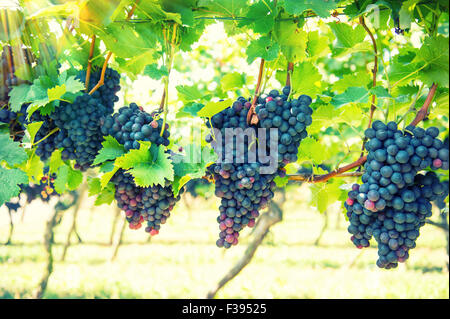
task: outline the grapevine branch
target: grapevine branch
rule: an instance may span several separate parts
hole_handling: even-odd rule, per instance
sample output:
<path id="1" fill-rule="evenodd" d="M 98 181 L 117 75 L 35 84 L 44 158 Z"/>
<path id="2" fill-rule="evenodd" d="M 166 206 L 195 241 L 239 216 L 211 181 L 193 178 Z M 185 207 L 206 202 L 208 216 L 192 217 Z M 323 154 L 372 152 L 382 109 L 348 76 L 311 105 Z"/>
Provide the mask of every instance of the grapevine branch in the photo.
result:
<path id="1" fill-rule="evenodd" d="M 264 67 L 265 60 L 261 59 L 258 77 L 255 93 L 252 103 L 249 110 L 247 114 L 247 123 L 252 125 L 256 125 L 257 124 L 259 120 L 255 112 L 255 107 L 259 94 Z"/>
<path id="2" fill-rule="evenodd" d="M 434 82 L 430 89 L 426 99 L 423 105 L 419 111 L 418 111 L 416 116 L 410 125 L 415 126 L 419 123 L 424 119 L 425 119 L 428 113 L 428 110 L 432 102 L 436 92 L 437 86 Z"/>
<path id="3" fill-rule="evenodd" d="M 368 34 L 372 42 L 374 54 L 374 66 L 372 70 L 372 86 L 375 87 L 377 83 L 377 78 L 376 80 L 378 68 L 378 51 L 376 41 L 373 34 L 367 26 L 366 24 L 363 16 L 361 16 L 359 20 L 362 26 Z M 371 127 L 373 117 L 376 107 L 375 101 L 376 99 L 376 95 L 372 94 L 371 104 L 369 118 L 369 122 L 368 127 Z M 361 156 L 363 156 L 363 154 L 366 141 L 367 143 L 367 138 L 365 137 L 363 141 L 361 152 Z"/>
<path id="4" fill-rule="evenodd" d="M 86 90 L 87 92 L 89 89 L 89 84 L 91 72 L 92 64 L 92 59 L 94 51 L 95 46 L 96 36 L 94 35 L 92 35 L 89 56 L 87 69 L 86 76 L 85 84 Z"/>
<path id="5" fill-rule="evenodd" d="M 306 182 L 311 183 L 326 182 L 330 179 L 334 177 L 357 176 L 359 176 L 360 172 L 356 172 L 349 174 L 342 174 L 354 168 L 358 167 L 362 165 L 366 162 L 367 158 L 365 155 L 354 162 L 342 167 L 335 170 L 327 174 L 319 175 L 312 175 L 308 176 L 300 175 L 294 175 L 288 176 L 289 180 L 296 181 Z"/>

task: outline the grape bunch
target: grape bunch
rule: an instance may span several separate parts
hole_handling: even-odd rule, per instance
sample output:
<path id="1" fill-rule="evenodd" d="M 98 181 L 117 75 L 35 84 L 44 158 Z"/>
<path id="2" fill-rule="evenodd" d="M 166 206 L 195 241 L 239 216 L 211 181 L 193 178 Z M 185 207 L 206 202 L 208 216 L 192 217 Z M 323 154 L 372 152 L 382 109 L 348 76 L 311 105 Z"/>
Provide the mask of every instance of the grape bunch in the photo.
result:
<path id="1" fill-rule="evenodd" d="M 51 114 L 50 118 L 59 130 L 57 134 L 55 134 L 54 141 L 56 148 L 63 148 L 62 155 L 63 160 L 71 159 L 76 161 L 76 169 L 85 170 L 91 166 L 95 158 L 102 146 L 101 144 L 104 139 L 101 130 L 102 125 L 108 115 L 112 113 L 112 109 L 103 105 L 100 99 L 86 93 L 77 97 L 73 103 L 64 103 Z"/>
<path id="2" fill-rule="evenodd" d="M 120 90 L 120 77 L 119 73 L 115 70 L 111 68 L 106 68 L 105 73 L 104 80 L 104 84 L 97 89 L 92 95 L 95 99 L 99 99 L 104 106 L 108 108 L 108 112 L 111 113 L 114 111 L 114 103 L 118 101 L 119 97 L 115 94 Z M 88 91 L 91 91 L 99 81 L 101 77 L 101 68 L 91 73 L 89 82 L 89 86 Z M 84 84 L 86 79 L 86 71 L 82 71 L 76 78 L 80 79 Z"/>
<path id="3" fill-rule="evenodd" d="M 176 203 L 180 199 L 180 195 L 175 197 L 172 189 L 172 185 L 167 181 L 165 186 L 158 185 L 144 188 L 135 185 L 134 178 L 123 170 L 119 170 L 114 176 L 112 180 L 116 187 L 115 198 L 119 206 L 125 213 L 130 229 L 138 229 L 142 227 L 142 223 L 147 222 L 145 230 L 153 236 L 159 233 L 161 225 L 165 223 Z"/>
<path id="4" fill-rule="evenodd" d="M 142 227 L 142 223 L 147 222 L 146 231 L 153 235 L 158 235 L 161 225 L 165 223 L 176 202 L 180 200 L 180 196 L 175 197 L 173 191 L 172 186 L 167 180 L 164 186 L 158 185 L 147 187 L 140 187 L 135 184 L 133 176 L 120 169 L 113 177 L 111 181 L 115 186 L 115 197 L 119 207 L 125 212 L 127 220 L 131 229 L 138 229 Z M 169 146 L 169 125 L 165 123 L 165 128 L 161 137 L 161 129 L 163 125 L 163 120 L 159 118 L 159 113 L 148 114 L 140 107 L 136 103 L 131 103 L 129 107 L 123 107 L 115 114 L 106 118 L 101 128 L 102 135 L 110 135 L 117 139 L 117 141 L 123 145 L 126 151 L 139 148 L 139 141 L 150 141 L 157 146 Z"/>
<path id="5" fill-rule="evenodd" d="M 347 211 L 350 223 L 348 230 L 352 235 L 351 239 L 355 246 L 359 248 L 368 247 L 370 238 L 374 237 L 379 244 L 379 258 L 377 265 L 382 268 L 395 268 L 398 262 L 404 262 L 408 257 L 408 250 L 414 247 L 420 228 L 424 223 L 424 219 L 431 216 L 431 202 L 444 194 L 446 190 L 445 184 L 441 183 L 434 172 L 429 172 L 424 175 L 418 173 L 425 169 L 448 169 L 448 146 L 437 138 L 440 130 L 432 126 L 426 130 L 418 127 L 408 126 L 403 132 L 398 130 L 396 122 L 389 122 L 387 125 L 380 121 L 375 121 L 370 128 L 365 131 L 365 136 L 369 139 L 365 146 L 368 151 L 367 160 L 364 166 L 365 171 L 361 178 L 362 185 L 354 184 L 344 205 Z"/>
<path id="6" fill-rule="evenodd" d="M 279 132 L 278 137 L 278 160 L 285 164 L 297 161 L 297 155 L 299 146 L 302 140 L 308 136 L 306 129 L 312 123 L 312 119 L 311 115 L 313 111 L 309 106 L 313 100 L 308 95 L 302 95 L 296 99 L 288 100 L 290 91 L 290 87 L 284 87 L 281 94 L 276 90 L 270 91 L 268 96 L 262 94 L 259 98 L 255 110 L 260 121 L 260 126 L 267 129 L 274 128 L 278 128 Z"/>
<path id="7" fill-rule="evenodd" d="M 129 107 L 121 107 L 118 112 L 113 115 L 106 118 L 101 128 L 103 135 L 111 135 L 120 143 L 124 145 L 125 150 L 138 149 L 139 147 L 139 141 L 149 141 L 157 145 L 168 146 L 170 134 L 168 125 L 166 122 L 162 136 L 161 135 L 161 129 L 163 125 L 163 119 L 159 118 L 159 114 L 155 113 L 149 114 L 143 111 L 144 110 L 135 103 L 131 103 Z"/>
<path id="8" fill-rule="evenodd" d="M 211 121 L 207 121 L 206 125 L 212 129 L 220 130 L 221 140 L 217 141 L 210 134 L 206 139 L 221 157 L 219 162 L 212 165 L 208 168 L 208 172 L 213 178 L 215 182 L 215 195 L 221 199 L 218 221 L 220 233 L 216 246 L 228 248 L 238 243 L 239 233 L 246 226 L 253 227 L 261 209 L 267 207 L 273 197 L 276 186 L 274 180 L 276 176 L 284 177 L 286 173 L 284 167 L 288 163 L 298 160 L 296 156 L 301 140 L 307 136 L 306 127 L 311 124 L 312 109 L 308 108 L 312 100 L 303 94 L 299 99 L 287 100 L 290 92 L 290 87 L 284 87 L 282 95 L 276 90 L 270 91 L 269 95 L 260 95 L 255 110 L 260 122 L 253 128 L 277 129 L 279 133 L 277 143 L 278 147 L 277 152 L 278 158 L 276 172 L 269 174 L 262 174 L 261 170 L 264 165 L 256 153 L 256 149 L 252 145 L 258 144 L 255 134 L 249 136 L 233 135 L 233 141 L 226 141 L 227 129 L 240 128 L 244 130 L 250 127 L 247 123 L 247 115 L 251 106 L 250 99 L 240 97 L 229 107 L 211 117 Z M 218 143 L 223 146 L 227 143 L 233 143 L 233 147 L 226 147 L 224 152 L 219 151 Z M 270 142 L 270 131 L 266 130 L 266 152 L 269 148 Z M 237 151 L 240 144 L 244 144 L 243 153 Z M 257 160 L 254 162 L 249 160 L 253 158 Z"/>

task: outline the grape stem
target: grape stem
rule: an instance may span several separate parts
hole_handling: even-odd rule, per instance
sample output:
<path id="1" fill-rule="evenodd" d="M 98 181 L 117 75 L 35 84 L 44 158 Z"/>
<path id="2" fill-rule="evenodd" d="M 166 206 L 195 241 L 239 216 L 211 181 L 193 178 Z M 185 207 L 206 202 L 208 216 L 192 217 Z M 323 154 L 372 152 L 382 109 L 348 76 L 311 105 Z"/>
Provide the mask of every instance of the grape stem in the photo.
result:
<path id="1" fill-rule="evenodd" d="M 112 51 L 109 51 L 102 68 L 101 77 L 99 81 L 96 85 L 89 93 L 89 95 L 91 95 L 99 88 L 104 84 L 104 78 L 108 62 L 112 54 Z M 139 1 L 140 0 L 136 0 L 133 6 L 130 10 L 127 15 L 126 21 L 130 21 L 129 20 L 133 14 Z M 92 46 L 94 46 L 91 43 L 91 49 L 93 50 Z"/>
<path id="2" fill-rule="evenodd" d="M 287 73 L 286 81 L 286 85 L 284 86 L 289 86 L 290 88 L 291 84 L 291 76 L 294 68 L 294 64 L 292 62 L 288 62 Z"/>
<path id="3" fill-rule="evenodd" d="M 261 58 L 260 66 L 259 71 L 258 78 L 256 86 L 255 93 L 252 103 L 247 114 L 247 123 L 251 125 L 255 125 L 258 124 L 259 120 L 255 112 L 255 107 L 259 94 L 260 87 L 263 74 L 265 60 Z"/>
<path id="4" fill-rule="evenodd" d="M 86 75 L 85 86 L 87 92 L 89 89 L 89 85 L 91 72 L 92 64 L 92 59 L 94 51 L 96 38 L 96 35 L 92 35 L 91 42 L 90 50 L 89 54 L 87 70 Z"/>
<path id="5" fill-rule="evenodd" d="M 411 126 L 415 126 L 423 120 L 425 119 L 428 114 L 428 110 L 432 102 L 436 92 L 437 86 L 434 82 L 429 91 L 426 99 L 423 105 L 417 113 L 415 118 L 414 119 L 410 124 Z"/>
<path id="6" fill-rule="evenodd" d="M 112 51 L 110 51 L 107 56 L 105 60 L 102 68 L 100 80 L 98 82 L 94 87 L 89 93 L 89 95 L 91 95 L 99 88 L 104 84 L 104 79 L 106 70 L 108 63 L 109 60 L 112 54 Z"/>
<path id="7" fill-rule="evenodd" d="M 377 78 L 376 80 L 378 69 L 378 50 L 377 46 L 376 41 L 373 34 L 367 26 L 366 24 L 363 16 L 359 17 L 359 21 L 361 25 L 365 30 L 368 34 L 371 40 L 373 48 L 374 56 L 374 66 L 372 70 L 372 87 L 376 87 L 377 83 Z M 376 105 L 375 103 L 376 99 L 376 95 L 372 93 L 370 110 L 368 127 L 370 128 L 372 123 L 373 116 L 376 109 Z M 361 156 L 363 156 L 364 152 L 365 143 L 368 142 L 366 136 L 363 140 L 361 151 Z"/>

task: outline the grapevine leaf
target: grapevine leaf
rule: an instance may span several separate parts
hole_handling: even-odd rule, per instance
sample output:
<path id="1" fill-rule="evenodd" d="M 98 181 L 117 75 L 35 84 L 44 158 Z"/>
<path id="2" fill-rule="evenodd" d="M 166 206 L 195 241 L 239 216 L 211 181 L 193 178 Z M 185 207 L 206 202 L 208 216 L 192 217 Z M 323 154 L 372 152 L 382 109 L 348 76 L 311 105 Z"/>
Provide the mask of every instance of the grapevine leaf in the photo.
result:
<path id="1" fill-rule="evenodd" d="M 110 136 L 106 136 L 104 141 L 102 143 L 102 150 L 101 148 L 93 163 L 93 165 L 97 165 L 104 162 L 109 160 L 113 160 L 125 154 L 125 150 L 122 144 L 119 143 L 114 137 Z"/>
<path id="2" fill-rule="evenodd" d="M 193 85 L 194 86 L 180 85 L 176 87 L 179 98 L 184 102 L 189 102 L 199 100 L 203 98 L 204 98 L 204 94 L 199 90 L 197 86 Z"/>
<path id="3" fill-rule="evenodd" d="M 234 102 L 230 99 L 227 99 L 227 100 L 216 102 L 209 101 L 202 109 L 197 112 L 197 116 L 202 117 L 206 117 L 210 118 L 214 115 L 222 111 L 231 105 Z"/>
<path id="4" fill-rule="evenodd" d="M 369 92 L 366 88 L 360 87 L 349 87 L 344 93 L 334 96 L 331 101 L 331 104 L 338 108 L 349 103 L 367 103 L 368 101 Z"/>
<path id="5" fill-rule="evenodd" d="M 64 83 L 66 90 L 66 92 L 72 93 L 76 93 L 85 89 L 85 85 L 78 79 L 76 79 L 76 76 L 71 76 L 65 80 L 65 83 Z"/>
<path id="6" fill-rule="evenodd" d="M 428 85 L 436 82 L 439 86 L 448 87 L 449 85 L 449 39 L 441 35 L 434 37 L 429 37 L 425 39 L 413 62 L 420 62 L 425 64 L 428 66 L 422 70 L 418 74 L 421 79 Z"/>
<path id="7" fill-rule="evenodd" d="M 20 143 L 12 141 L 9 136 L 9 134 L 0 134 L 0 163 L 5 160 L 9 165 L 13 166 L 17 164 L 20 164 L 27 160 L 28 158 L 26 151 L 21 147 L 20 148 Z"/>
<path id="8" fill-rule="evenodd" d="M 343 93 L 346 89 L 355 85 L 355 83 L 359 83 L 366 87 L 370 81 L 371 80 L 369 74 L 366 72 L 355 72 L 357 73 L 346 74 L 332 85 L 333 89 L 339 93 Z"/>
<path id="9" fill-rule="evenodd" d="M 231 72 L 233 73 L 228 73 L 224 76 L 222 78 L 220 83 L 223 91 L 230 91 L 234 89 L 241 88 L 245 85 L 245 78 L 243 74 L 241 73 L 235 72 Z"/>
<path id="10" fill-rule="evenodd" d="M 168 71 L 166 67 L 164 66 L 158 67 L 158 65 L 154 63 L 152 64 L 148 64 L 145 68 L 143 73 L 148 76 L 156 80 L 160 80 L 163 76 L 168 76 Z"/>
<path id="11" fill-rule="evenodd" d="M 291 14 L 296 15 L 300 15 L 307 10 L 311 10 L 315 12 L 318 16 L 323 17 L 330 17 L 330 11 L 336 8 L 337 4 L 337 1 L 331 0 L 285 0 L 284 5 L 286 11 Z"/>
<path id="12" fill-rule="evenodd" d="M 100 181 L 101 179 L 101 184 L 102 188 L 106 187 L 109 182 L 114 175 L 120 168 L 116 166 L 113 166 L 111 170 L 107 172 L 106 172 L 101 176 Z"/>
<path id="13" fill-rule="evenodd" d="M 266 3 L 262 2 L 257 2 L 250 6 L 248 11 L 246 15 L 246 19 L 241 20 L 238 26 L 240 27 L 245 26 L 250 26 L 255 33 L 260 33 L 262 34 L 267 33 L 273 28 L 274 24 L 275 14 L 273 13 L 274 7 L 273 1 Z"/>
<path id="14" fill-rule="evenodd" d="M 322 92 L 321 85 L 322 76 L 317 69 L 311 62 L 306 61 L 298 64 L 294 69 L 291 79 L 291 83 L 293 91 L 299 93 L 309 95 L 314 98 L 318 94 Z"/>
<path id="15" fill-rule="evenodd" d="M 64 193 L 67 190 L 76 190 L 82 182 L 83 176 L 81 172 L 77 170 L 72 169 L 69 165 L 62 165 L 58 170 L 57 175 L 54 182 L 55 191 L 60 194 Z"/>
<path id="16" fill-rule="evenodd" d="M 374 87 L 369 90 L 371 94 L 373 94 L 378 98 L 392 98 L 391 94 L 389 94 L 388 90 L 385 88 L 381 86 L 378 86 Z"/>
<path id="17" fill-rule="evenodd" d="M 19 169 L 8 169 L 0 166 L 0 179 L 2 182 L 0 186 L 0 206 L 11 199 L 11 198 L 15 197 L 19 194 L 20 190 L 19 185 L 28 183 L 28 179 L 27 174 Z"/>
<path id="18" fill-rule="evenodd" d="M 181 108 L 179 110 L 176 115 L 177 118 L 188 116 L 196 117 L 200 109 L 201 110 L 204 106 L 204 104 L 193 102 L 189 102 Z"/>
<path id="19" fill-rule="evenodd" d="M 99 178 L 95 178 L 89 177 L 88 180 L 88 192 L 89 196 L 93 196 L 96 195 L 100 193 L 102 189 L 101 184 L 101 182 Z"/>
<path id="20" fill-rule="evenodd" d="M 49 161 L 49 174 L 53 174 L 57 172 L 60 167 L 64 165 L 64 163 L 61 157 L 62 150 L 60 149 L 56 149 L 51 155 Z"/>
<path id="21" fill-rule="evenodd" d="M 110 183 L 108 183 L 106 187 L 100 192 L 96 199 L 94 204 L 97 206 L 101 205 L 102 204 L 111 204 L 115 198 L 115 188 L 114 184 Z"/>
<path id="22" fill-rule="evenodd" d="M 60 85 L 62 86 L 56 86 L 47 90 L 48 98 L 49 101 L 58 100 L 66 93 L 66 88 L 65 84 Z"/>
<path id="23" fill-rule="evenodd" d="M 157 185 L 164 185 L 166 179 L 173 182 L 174 176 L 174 171 L 171 160 L 169 158 L 169 154 L 165 153 L 163 147 L 155 147 L 151 149 L 151 142 L 140 142 L 140 148 L 131 150 L 124 155 L 116 159 L 116 166 L 125 169 L 134 177 L 136 185 L 143 187 L 147 187 Z"/>
<path id="24" fill-rule="evenodd" d="M 38 183 L 44 175 L 44 164 L 40 159 L 35 153 L 35 151 L 32 151 L 29 157 L 28 161 L 25 162 L 19 166 L 27 175 L 30 181 L 33 181 L 34 183 Z"/>
<path id="25" fill-rule="evenodd" d="M 180 190 L 190 179 L 201 178 L 205 175 L 207 167 L 209 166 L 217 160 L 217 156 L 211 148 L 207 147 L 203 147 L 203 148 L 196 144 L 191 144 L 185 147 L 186 155 L 176 154 L 172 156 L 172 160 L 175 177 L 173 188 L 175 196 L 177 196 Z"/>
<path id="26" fill-rule="evenodd" d="M 306 52 L 308 33 L 299 28 L 297 24 L 292 21 L 279 20 L 275 26 L 275 36 L 280 46 L 281 52 L 283 53 L 287 60 L 294 63 L 302 60 L 306 58 Z"/>
<path id="27" fill-rule="evenodd" d="M 249 64 L 257 58 L 262 58 L 267 61 L 271 61 L 275 59 L 278 55 L 280 48 L 279 44 L 266 36 L 264 36 L 256 40 L 253 40 L 248 47 L 246 52 L 247 54 L 247 61 Z"/>
<path id="28" fill-rule="evenodd" d="M 22 84 L 18 86 L 14 86 L 12 90 L 9 92 L 10 100 L 9 98 L 10 106 L 10 107 L 12 111 L 16 112 L 20 111 L 22 104 L 29 102 L 27 98 L 29 93 L 31 89 L 31 86 L 27 84 Z"/>
<path id="29" fill-rule="evenodd" d="M 26 124 L 26 129 L 29 135 L 30 142 L 33 144 L 37 133 L 41 127 L 43 123 L 44 122 L 41 121 L 37 122 L 33 122 L 27 125 Z"/>
<path id="30" fill-rule="evenodd" d="M 304 161 L 312 161 L 316 164 L 320 164 L 329 158 L 328 150 L 324 146 L 324 145 L 312 137 L 308 137 L 301 142 L 301 146 L 299 149 L 298 154 L 299 162 Z"/>
<path id="31" fill-rule="evenodd" d="M 241 16 L 243 10 L 247 5 L 247 0 L 223 0 L 219 1 L 215 0 L 200 0 L 198 4 L 199 7 L 205 7 L 210 12 L 216 12 L 230 17 Z"/>

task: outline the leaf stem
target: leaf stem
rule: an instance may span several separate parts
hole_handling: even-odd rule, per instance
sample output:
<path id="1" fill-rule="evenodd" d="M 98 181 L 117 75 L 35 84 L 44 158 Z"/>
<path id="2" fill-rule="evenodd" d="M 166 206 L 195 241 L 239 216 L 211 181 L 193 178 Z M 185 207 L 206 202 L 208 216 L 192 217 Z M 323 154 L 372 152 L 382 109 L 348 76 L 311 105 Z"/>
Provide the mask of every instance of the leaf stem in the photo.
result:
<path id="1" fill-rule="evenodd" d="M 32 146 L 33 147 L 35 146 L 46 139 L 50 136 L 59 131 L 60 129 L 58 127 L 54 128 L 52 131 L 51 130 L 48 134 L 38 141 L 33 143 Z"/>

